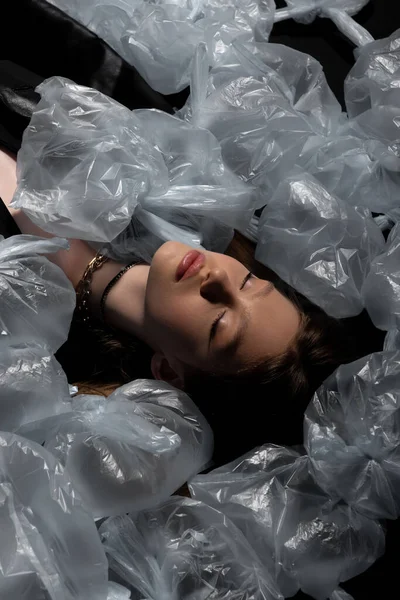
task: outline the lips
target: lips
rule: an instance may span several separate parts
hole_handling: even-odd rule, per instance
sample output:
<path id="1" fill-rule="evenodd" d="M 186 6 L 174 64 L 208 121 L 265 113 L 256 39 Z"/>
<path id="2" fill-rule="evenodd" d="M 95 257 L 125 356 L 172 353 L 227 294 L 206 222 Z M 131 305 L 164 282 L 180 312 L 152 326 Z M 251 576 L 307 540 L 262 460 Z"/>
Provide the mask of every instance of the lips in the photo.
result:
<path id="1" fill-rule="evenodd" d="M 204 254 L 196 250 L 191 250 L 184 256 L 182 260 L 179 264 L 176 271 L 176 280 L 179 281 L 186 279 L 195 275 L 199 272 L 205 261 L 205 257 Z"/>

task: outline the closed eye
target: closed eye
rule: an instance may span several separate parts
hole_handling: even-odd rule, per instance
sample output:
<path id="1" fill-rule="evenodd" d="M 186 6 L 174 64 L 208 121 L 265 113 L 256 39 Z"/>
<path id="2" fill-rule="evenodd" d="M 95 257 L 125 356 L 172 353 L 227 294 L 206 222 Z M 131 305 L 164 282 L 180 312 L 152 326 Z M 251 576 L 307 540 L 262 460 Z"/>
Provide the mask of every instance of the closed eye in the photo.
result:
<path id="1" fill-rule="evenodd" d="M 249 272 L 244 279 L 240 287 L 240 290 L 242 290 L 247 282 L 248 281 L 253 277 L 253 274 L 250 272 Z"/>
<path id="2" fill-rule="evenodd" d="M 220 321 L 227 311 L 225 310 L 220 313 L 219 314 L 213 322 L 211 327 L 209 341 L 209 345 L 211 342 L 214 338 L 215 337 L 219 321 Z M 251 278 L 254 275 L 250 272 L 248 272 L 243 281 L 239 289 L 242 290 L 246 284 Z"/>

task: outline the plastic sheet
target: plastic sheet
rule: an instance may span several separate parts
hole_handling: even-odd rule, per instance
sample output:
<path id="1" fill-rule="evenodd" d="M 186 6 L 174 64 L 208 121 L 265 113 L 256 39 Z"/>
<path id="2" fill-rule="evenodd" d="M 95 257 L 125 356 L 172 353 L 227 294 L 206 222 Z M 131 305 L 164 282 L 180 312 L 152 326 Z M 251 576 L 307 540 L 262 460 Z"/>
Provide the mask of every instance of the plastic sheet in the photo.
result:
<path id="1" fill-rule="evenodd" d="M 398 327 L 395 329 L 389 330 L 385 338 L 384 343 L 384 347 L 383 349 L 387 351 L 400 350 L 400 332 L 399 327 L 400 323 L 398 323 Z"/>
<path id="2" fill-rule="evenodd" d="M 284 280 L 334 317 L 345 317 L 359 314 L 363 308 L 362 286 L 370 268 L 371 262 L 383 249 L 385 244 L 383 235 L 366 209 L 355 209 L 330 194 L 308 174 L 299 173 L 286 178 L 281 184 L 263 212 L 258 227 L 258 244 L 256 250 L 256 258 L 272 269 Z"/>
<path id="3" fill-rule="evenodd" d="M 197 52 L 189 102 L 180 114 L 197 125 L 210 129 L 221 143 L 224 160 L 240 177 L 258 187 L 266 203 L 281 182 L 298 166 L 316 177 L 329 191 L 354 206 L 361 206 L 376 212 L 385 212 L 398 219 L 398 192 L 400 188 L 400 159 L 395 152 L 398 142 L 396 109 L 382 111 L 367 123 L 363 117 L 349 122 L 344 116 L 327 83 L 320 64 L 310 57 L 286 47 L 272 44 L 243 44 L 235 43 L 227 54 L 223 63 L 209 72 L 207 58 L 201 47 Z"/>
<path id="4" fill-rule="evenodd" d="M 177 0 L 161 0 L 155 3 L 145 0 L 111 0 L 93 1 L 49 0 L 54 4 L 102 38 L 126 60 L 136 68 L 152 88 L 166 95 L 177 92 L 188 86 L 193 58 L 198 43 L 207 42 L 210 63 L 215 64 L 234 38 L 267 40 L 272 27 L 275 7 L 273 0 Z"/>
<path id="5" fill-rule="evenodd" d="M 113 582 L 109 582 L 108 587 L 108 591 L 107 600 L 129 600 L 131 597 L 131 593 L 128 589 L 123 586 Z M 347 599 L 342 599 L 345 600 Z"/>
<path id="6" fill-rule="evenodd" d="M 24 600 L 100 600 L 107 600 L 107 560 L 92 518 L 83 508 L 80 500 L 72 488 L 69 477 L 55 458 L 40 446 L 21 437 L 8 433 L 0 433 L 0 515 L 2 538 L 0 549 L 0 596 L 5 599 Z"/>
<path id="7" fill-rule="evenodd" d="M 389 235 L 384 251 L 380 254 L 372 261 L 369 273 L 363 285 L 362 292 L 365 306 L 375 326 L 384 330 L 389 330 L 395 328 L 400 321 L 400 227 L 399 224 L 394 227 Z"/>
<path id="8" fill-rule="evenodd" d="M 71 284 L 61 269 L 42 255 L 56 253 L 60 248 L 68 249 L 68 241 L 55 238 L 49 240 L 27 235 L 18 235 L 7 239 L 0 236 L 0 301 L 1 305 L 0 330 L 2 336 L 12 336 L 35 340 L 44 344 L 54 352 L 66 341 L 76 301 L 75 292 Z"/>
<path id="9" fill-rule="evenodd" d="M 2 430 L 20 433 L 40 443 L 44 441 L 47 428 L 41 429 L 39 421 L 46 418 L 62 414 L 71 410 L 69 386 L 65 374 L 57 361 L 47 348 L 34 341 L 30 342 L 11 340 L 7 337 L 0 341 L 0 419 Z"/>
<path id="10" fill-rule="evenodd" d="M 209 129 L 220 142 L 224 161 L 238 176 L 259 188 L 265 204 L 269 196 L 299 160 L 304 149 L 310 144 L 314 146 L 327 136 L 335 132 L 341 122 L 341 108 L 327 84 L 321 65 L 311 57 L 286 47 L 274 44 L 244 44 L 234 43 L 220 64 L 209 72 L 204 52 L 199 48 L 191 85 L 192 93 L 188 103 L 179 115 L 202 127 Z"/>
<path id="11" fill-rule="evenodd" d="M 34 222 L 49 232 L 87 240 L 99 244 L 112 242 L 108 252 L 121 259 L 135 255 L 150 257 L 162 242 L 172 239 L 199 246 L 218 238 L 218 250 L 225 250 L 232 236 L 232 228 L 240 225 L 246 228 L 254 211 L 262 203 L 255 189 L 239 180 L 223 163 L 219 144 L 211 133 L 183 122 L 179 119 L 156 110 L 130 111 L 100 93 L 60 78 L 51 78 L 39 87 L 42 97 L 24 137 L 22 149 L 18 156 L 19 184 L 12 206 L 22 208 Z"/>
<path id="12" fill-rule="evenodd" d="M 174 497 L 155 509 L 143 511 L 135 515 L 128 515 L 109 519 L 102 524 L 100 530 L 111 569 L 133 587 L 133 598 L 145 598 L 149 600 L 202 600 L 213 597 L 234 600 L 269 600 L 281 598 L 251 546 L 228 518 L 220 512 L 200 502 L 184 498 Z"/>
<path id="13" fill-rule="evenodd" d="M 151 507 L 164 500 L 204 467 L 211 458 L 213 447 L 211 430 L 199 411 L 187 395 L 162 382 L 146 380 L 137 380 L 119 388 L 107 398 L 96 396 L 76 396 L 72 401 L 73 413 L 64 417 L 62 422 L 48 423 L 45 447 L 55 455 L 67 468 L 75 487 L 95 517 L 117 515 L 130 511 Z"/>
<path id="14" fill-rule="evenodd" d="M 291 18 L 301 23 L 308 24 L 312 22 L 317 16 L 329 18 L 335 23 L 339 30 L 357 46 L 363 46 L 374 40 L 368 31 L 350 17 L 360 11 L 370 0 L 286 0 L 287 7 L 276 11 L 275 16 L 275 22 Z"/>
<path id="15" fill-rule="evenodd" d="M 168 189 L 168 175 L 160 153 L 148 143 L 141 124 L 131 111 L 96 90 L 77 85 L 66 79 L 55 77 L 43 82 L 37 89 L 42 96 L 25 131 L 17 162 L 18 186 L 11 206 L 22 208 L 32 221 L 50 233 L 94 241 L 110 241 L 128 225 L 137 202 L 151 189 Z"/>
<path id="16" fill-rule="evenodd" d="M 317 391 L 305 414 L 305 444 L 312 463 L 314 476 L 322 487 L 335 498 L 341 498 L 367 515 L 376 518 L 396 518 L 400 513 L 400 480 L 399 471 L 400 453 L 399 449 L 400 423 L 400 354 L 395 352 L 383 352 L 373 354 L 347 365 L 342 365 Z"/>
<path id="17" fill-rule="evenodd" d="M 400 30 L 396 30 L 390 37 L 375 41 L 359 51 L 356 63 L 350 71 L 345 81 L 345 96 L 346 106 L 349 116 L 353 118 L 373 108 L 378 108 L 384 106 L 398 106 L 400 99 Z"/>
<path id="18" fill-rule="evenodd" d="M 193 497 L 212 506 L 224 513 L 239 528 L 274 578 L 284 597 L 293 596 L 299 588 L 318 599 L 326 598 L 337 589 L 338 584 L 364 571 L 382 554 L 384 546 L 384 536 L 380 525 L 349 507 L 337 505 L 322 490 L 310 475 L 308 457 L 300 454 L 293 449 L 270 445 L 265 445 L 224 466 L 204 475 L 197 476 L 190 483 L 190 490 Z"/>
<path id="19" fill-rule="evenodd" d="M 348 123 L 338 131 L 338 135 L 324 140 L 315 140 L 309 146 L 305 147 L 299 161 L 305 171 L 311 174 L 329 191 L 353 206 L 364 207 L 374 212 L 397 215 L 399 201 L 400 177 L 396 164 L 400 167 L 400 159 L 396 157 L 390 148 L 391 141 L 382 142 L 380 138 L 385 126 L 377 116 L 375 125 L 367 127 L 369 134 L 354 120 Z"/>

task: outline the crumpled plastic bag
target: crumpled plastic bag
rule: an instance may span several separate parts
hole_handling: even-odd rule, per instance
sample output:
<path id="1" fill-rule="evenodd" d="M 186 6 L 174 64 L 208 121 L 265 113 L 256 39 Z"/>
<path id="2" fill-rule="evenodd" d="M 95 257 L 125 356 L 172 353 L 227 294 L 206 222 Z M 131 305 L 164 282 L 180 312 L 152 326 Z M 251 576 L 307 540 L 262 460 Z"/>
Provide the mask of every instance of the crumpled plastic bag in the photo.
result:
<path id="1" fill-rule="evenodd" d="M 154 3 L 146 0 L 84 0 L 50 0 L 50 2 L 80 22 L 103 39 L 126 60 L 135 67 L 152 88 L 164 94 L 179 92 L 188 85 L 193 57 L 198 43 L 207 42 L 210 64 L 217 62 L 231 42 L 235 38 L 267 40 L 273 24 L 275 5 L 273 0 L 160 0 Z"/>
<path id="2" fill-rule="evenodd" d="M 362 294 L 366 308 L 372 321 L 376 327 L 385 330 L 395 329 L 400 320 L 400 224 L 396 224 L 393 228 L 389 235 L 386 245 L 382 252 L 372 261 L 369 273 L 362 287 Z"/>
<path id="3" fill-rule="evenodd" d="M 359 314 L 363 308 L 361 289 L 370 268 L 371 262 L 383 249 L 385 245 L 384 237 L 366 209 L 351 207 L 332 195 L 309 174 L 299 172 L 286 178 L 280 185 L 261 215 L 258 230 L 258 242 L 255 255 L 257 259 L 276 272 L 281 278 L 322 308 L 330 315 L 336 317 L 346 317 Z"/>
<path id="4" fill-rule="evenodd" d="M 374 212 L 396 215 L 399 205 L 400 176 L 396 167 L 396 162 L 400 162 L 390 149 L 390 144 L 381 142 L 372 131 L 368 134 L 362 130 L 356 121 L 346 122 L 335 137 L 318 140 L 313 140 L 304 149 L 298 162 L 304 170 L 312 175 L 329 191 L 353 206 L 364 207 Z M 374 129 L 379 130 L 379 119 Z"/>
<path id="5" fill-rule="evenodd" d="M 145 209 L 161 216 L 167 221 L 172 220 L 174 211 L 204 215 L 208 215 L 234 228 L 244 223 L 248 224 L 256 208 L 262 207 L 262 202 L 252 188 L 241 181 L 224 164 L 221 157 L 221 149 L 215 137 L 207 130 L 198 128 L 166 113 L 156 110 L 139 110 L 134 112 L 147 132 L 149 142 L 160 151 L 168 171 L 169 185 L 167 192 L 161 194 L 149 193 L 142 204 Z"/>
<path id="6" fill-rule="evenodd" d="M 210 129 L 220 142 L 224 160 L 240 177 L 259 188 L 266 204 L 278 186 L 297 166 L 311 174 L 331 192 L 354 206 L 362 206 L 376 212 L 396 214 L 400 185 L 400 160 L 393 152 L 396 142 L 396 128 L 379 118 L 367 125 L 357 121 L 348 121 L 341 112 L 341 108 L 329 87 L 320 64 L 311 57 L 286 47 L 273 44 L 244 44 L 234 43 L 222 63 L 208 72 L 208 63 L 204 49 L 198 48 L 191 85 L 191 96 L 186 106 L 179 114 L 196 125 Z M 393 108 L 393 123 L 397 113 Z"/>
<path id="7" fill-rule="evenodd" d="M 387 351 L 400 350 L 400 322 L 398 322 L 396 329 L 392 329 L 388 331 L 385 337 L 383 350 Z"/>
<path id="8" fill-rule="evenodd" d="M 71 410 L 69 385 L 65 374 L 60 365 L 49 350 L 40 343 L 33 341 L 27 342 L 21 339 L 17 340 L 6 337 L 0 340 L 0 422 L 3 430 L 21 434 L 40 443 L 44 441 L 46 434 L 46 428 L 42 429 L 39 422 L 43 419 L 63 414 Z"/>
<path id="9" fill-rule="evenodd" d="M 330 9 L 335 9 L 343 11 L 350 15 L 354 15 L 360 11 L 370 0 L 285 0 L 287 6 L 293 10 L 293 19 L 304 24 L 309 24 L 318 16 L 324 16 L 328 13 Z"/>
<path id="10" fill-rule="evenodd" d="M 0 436 L 0 515 L 2 538 L 0 549 L 0 598 L 17 600 L 107 600 L 107 560 L 92 518 L 83 507 L 81 501 L 73 489 L 69 476 L 54 456 L 37 444 L 10 433 L 2 432 Z"/>
<path id="11" fill-rule="evenodd" d="M 349 594 L 339 587 L 338 589 L 333 592 L 329 598 L 329 600 L 354 600 L 354 598 Z"/>
<path id="12" fill-rule="evenodd" d="M 250 452 L 240 458 L 209 473 L 196 476 L 190 483 L 190 490 L 193 497 L 218 509 L 240 529 L 275 580 L 278 587 L 285 597 L 290 597 L 300 589 L 314 597 L 322 600 L 335 591 L 340 583 L 364 571 L 382 554 L 384 546 L 384 535 L 380 525 L 349 507 L 337 505 L 323 491 L 314 480 L 309 471 L 309 458 L 293 449 L 272 445 L 265 445 Z"/>
<path id="13" fill-rule="evenodd" d="M 107 600 L 129 600 L 131 597 L 131 593 L 128 589 L 121 585 L 114 582 L 109 582 L 108 587 L 108 591 Z M 342 599 L 345 600 L 347 599 Z"/>
<path id="14" fill-rule="evenodd" d="M 286 0 L 287 8 L 283 8 L 277 11 L 275 15 L 275 22 L 291 18 L 301 23 L 308 24 L 312 22 L 317 16 L 329 18 L 333 21 L 341 32 L 358 46 L 363 46 L 373 41 L 371 34 L 358 23 L 350 17 L 354 15 L 362 9 L 370 0 Z"/>
<path id="15" fill-rule="evenodd" d="M 60 249 L 68 249 L 68 241 L 55 238 L 51 239 L 44 239 L 28 235 L 17 235 L 7 239 L 0 236 L 0 301 L 1 305 L 0 332 L 2 336 L 13 336 L 36 340 L 42 342 L 54 353 L 66 341 L 76 301 L 76 296 L 72 285 L 61 269 L 42 255 L 55 253 Z"/>
<path id="16" fill-rule="evenodd" d="M 172 239 L 199 246 L 216 237 L 220 239 L 218 250 L 225 250 L 233 234 L 233 226 L 247 226 L 254 212 L 262 203 L 255 189 L 240 181 L 222 162 L 220 146 L 211 133 L 187 124 L 177 118 L 155 110 L 130 111 L 99 92 L 56 77 L 48 80 L 38 87 L 42 98 L 24 135 L 22 148 L 18 156 L 19 183 L 12 205 L 23 209 L 34 222 L 51 233 L 87 240 L 98 245 L 106 243 L 109 253 L 115 257 L 149 256 L 165 241 Z"/>
<path id="17" fill-rule="evenodd" d="M 107 398 L 96 396 L 77 396 L 72 399 L 72 412 L 56 422 L 47 422 L 47 433 L 45 447 L 65 465 L 70 475 L 74 486 L 91 512 L 98 518 L 150 507 L 166 499 L 210 461 L 213 449 L 213 439 L 211 429 L 197 408 L 186 394 L 163 382 L 148 380 L 136 380 L 119 388 Z"/>
<path id="18" fill-rule="evenodd" d="M 15 208 L 22 208 L 32 221 L 50 233 L 92 241 L 109 242 L 128 225 L 136 204 L 151 189 L 168 189 L 168 174 L 160 153 L 147 142 L 145 131 L 136 117 L 130 110 L 96 90 L 75 84 L 70 80 L 54 76 L 40 84 L 37 89 L 42 97 L 32 115 L 30 123 L 24 133 L 22 146 L 18 154 L 17 167 L 18 186 L 11 205 Z"/>
<path id="19" fill-rule="evenodd" d="M 317 391 L 305 414 L 305 445 L 312 464 L 315 480 L 334 498 L 342 499 L 372 518 L 398 518 L 400 510 L 400 352 L 381 352 L 372 354 L 353 363 L 341 366 Z"/>
<path id="20" fill-rule="evenodd" d="M 348 74 L 344 84 L 346 107 L 350 117 L 354 118 L 371 109 L 386 106 L 398 106 L 400 101 L 400 30 L 396 30 L 391 36 L 373 42 L 360 50 L 356 62 Z"/>
<path id="21" fill-rule="evenodd" d="M 222 513 L 200 502 L 187 498 L 173 497 L 154 509 L 108 519 L 100 526 L 100 531 L 111 569 L 132 586 L 137 593 L 133 598 L 145 598 L 149 600 L 204 600 L 208 598 L 228 598 L 232 600 L 269 600 L 282 598 L 272 583 L 270 577 L 249 543 L 231 521 Z"/>
<path id="22" fill-rule="evenodd" d="M 196 125 L 210 130 L 220 142 L 224 161 L 239 177 L 259 188 L 266 205 L 269 196 L 299 161 L 303 151 L 310 143 L 313 147 L 335 132 L 342 121 L 341 107 L 327 84 L 321 65 L 309 56 L 284 46 L 273 44 L 243 44 L 235 42 L 231 46 L 223 61 L 209 72 L 204 49 L 198 49 L 191 86 L 191 95 L 187 104 L 179 114 Z"/>

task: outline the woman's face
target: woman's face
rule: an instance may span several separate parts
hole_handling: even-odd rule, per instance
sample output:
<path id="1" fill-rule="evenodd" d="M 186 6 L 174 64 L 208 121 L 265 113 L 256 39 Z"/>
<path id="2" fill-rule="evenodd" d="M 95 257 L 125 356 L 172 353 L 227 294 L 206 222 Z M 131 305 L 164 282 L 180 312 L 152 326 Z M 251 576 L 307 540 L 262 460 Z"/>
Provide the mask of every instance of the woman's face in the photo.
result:
<path id="1" fill-rule="evenodd" d="M 155 254 L 149 272 L 145 298 L 145 328 L 152 346 L 164 355 L 175 370 L 179 372 L 179 364 L 207 371 L 234 373 L 245 367 L 281 353 L 288 347 L 298 331 L 300 320 L 299 310 L 269 282 L 251 275 L 245 266 L 229 256 L 203 250 L 199 254 L 187 245 L 175 242 L 166 242 Z"/>

